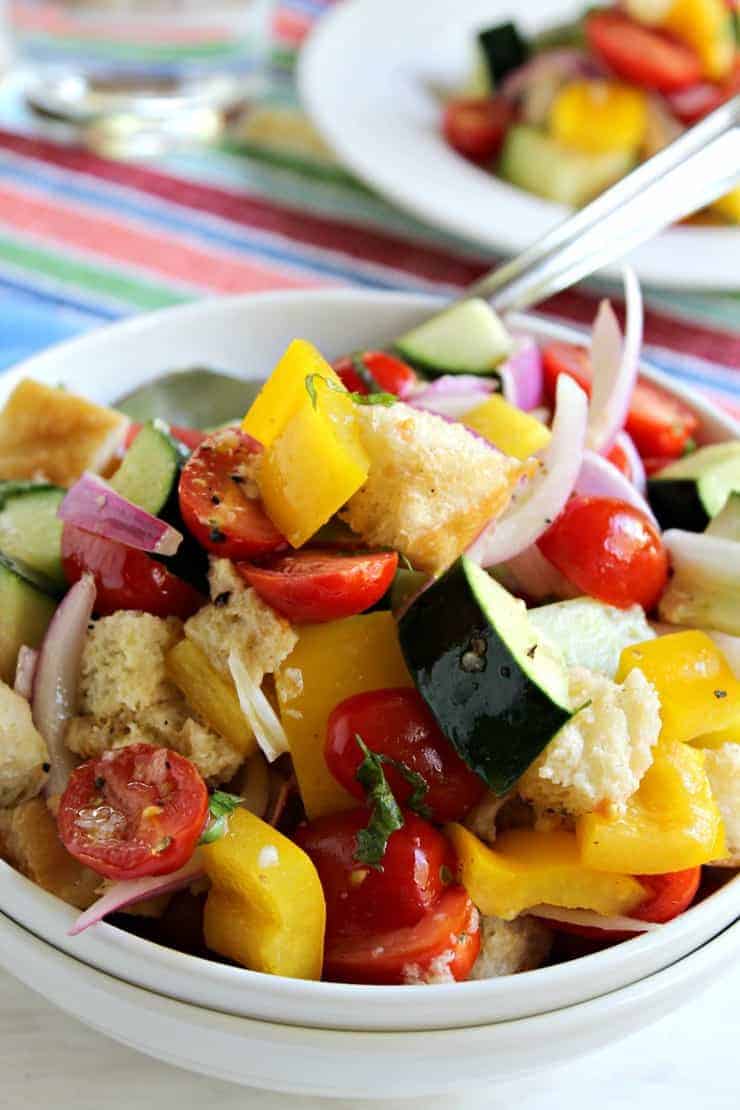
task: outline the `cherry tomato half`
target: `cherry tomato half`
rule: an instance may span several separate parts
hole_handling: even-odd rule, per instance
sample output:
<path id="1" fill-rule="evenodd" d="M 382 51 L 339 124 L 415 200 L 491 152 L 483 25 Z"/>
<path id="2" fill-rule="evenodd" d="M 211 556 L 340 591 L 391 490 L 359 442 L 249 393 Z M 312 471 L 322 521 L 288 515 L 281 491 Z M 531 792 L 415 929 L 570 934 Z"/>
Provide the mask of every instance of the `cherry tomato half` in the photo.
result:
<path id="1" fill-rule="evenodd" d="M 65 524 L 62 533 L 61 550 L 63 569 L 68 582 L 73 585 L 86 571 L 93 574 L 96 586 L 95 612 L 99 615 L 106 615 L 121 609 L 143 611 L 159 617 L 177 616 L 185 620 L 205 604 L 205 598 L 187 582 L 173 574 L 161 563 L 144 552 L 84 531 L 70 524 Z"/>
<path id="2" fill-rule="evenodd" d="M 68 852 L 82 863 L 98 873 L 115 880 L 167 874 L 183 866 L 193 853 L 204 826 L 208 810 L 208 792 L 201 775 L 191 762 L 173 751 L 139 742 L 116 751 L 108 751 L 76 768 L 61 799 L 58 817 L 59 834 Z"/>
<path id="3" fill-rule="evenodd" d="M 425 977 L 444 978 L 446 973 L 457 982 L 467 979 L 480 950 L 480 929 L 478 912 L 463 888 L 456 885 L 444 892 L 436 904 L 413 926 L 367 935 L 337 938 L 327 943 L 323 977 L 331 981 L 357 983 L 394 985 L 423 982 Z"/>
<path id="4" fill-rule="evenodd" d="M 247 559 L 267 554 L 287 546 L 287 542 L 263 510 L 254 482 L 250 476 L 254 452 L 260 449 L 255 441 L 235 428 L 228 428 L 207 437 L 194 452 L 182 471 L 179 487 L 180 510 L 186 527 L 206 550 L 229 559 Z"/>
<path id="5" fill-rule="evenodd" d="M 395 552 L 346 555 L 329 550 L 306 549 L 297 552 L 279 556 L 264 565 L 238 564 L 238 571 L 268 604 L 294 623 L 317 623 L 335 620 L 361 613 L 379 601 L 391 585 L 398 565 L 398 557 Z"/>
<path id="6" fill-rule="evenodd" d="M 595 11 L 588 16 L 586 22 L 586 37 L 591 48 L 618 75 L 636 84 L 667 93 L 687 88 L 701 81 L 701 64 L 697 54 L 687 46 L 654 29 L 636 23 L 623 14 L 612 11 Z"/>
<path id="7" fill-rule="evenodd" d="M 656 605 L 665 587 L 668 576 L 668 557 L 659 533 L 648 517 L 638 509 L 620 500 L 609 498 L 577 496 L 569 501 L 562 513 L 538 541 L 538 546 L 547 559 L 585 594 L 620 608 L 626 608 L 638 603 L 649 611 Z"/>
<path id="8" fill-rule="evenodd" d="M 721 83 L 703 82 L 667 97 L 671 111 L 680 121 L 688 126 L 692 125 L 723 104 L 740 90 L 740 56 L 730 73 Z"/>
<path id="9" fill-rule="evenodd" d="M 643 458 L 662 456 L 673 459 L 681 456 L 687 443 L 698 430 L 698 420 L 694 413 L 680 401 L 646 380 L 640 379 L 635 386 L 625 427 Z M 570 374 L 590 395 L 592 376 L 592 370 L 588 354 L 581 348 L 565 343 L 553 343 L 542 349 L 546 394 L 550 404 L 554 403 L 557 378 L 562 373 Z"/>
<path id="10" fill-rule="evenodd" d="M 428 808 L 430 818 L 439 823 L 460 820 L 483 795 L 486 786 L 481 779 L 465 765 L 441 731 L 418 692 L 406 688 L 377 690 L 356 695 L 340 703 L 330 715 L 327 726 L 326 761 L 334 777 L 351 793 L 362 799 L 363 790 L 355 775 L 363 757 L 355 738 L 358 734 L 371 750 L 390 757 L 422 776 L 429 787 L 421 802 Z M 385 764 L 384 771 L 389 785 L 399 805 L 406 805 L 413 788 L 393 765 Z"/>
<path id="11" fill-rule="evenodd" d="M 389 837 L 381 869 L 356 862 L 357 832 L 367 826 L 370 815 L 365 806 L 334 815 L 322 817 L 298 828 L 295 839 L 315 864 L 324 890 L 327 906 L 327 937 L 356 936 L 413 925 L 435 904 L 455 870 L 455 859 L 449 842 L 430 824 L 413 813 L 404 813 L 404 826 Z"/>
<path id="12" fill-rule="evenodd" d="M 352 356 L 348 356 L 338 360 L 332 365 L 346 388 L 352 392 L 366 395 L 371 392 L 370 385 L 376 386 L 380 391 L 391 393 L 403 399 L 417 383 L 416 373 L 409 365 L 397 357 L 382 351 L 364 351 Z"/>
<path id="13" fill-rule="evenodd" d="M 514 115 L 513 109 L 509 102 L 502 97 L 475 99 L 458 99 L 450 101 L 446 106 L 442 126 L 445 138 L 456 151 L 473 162 L 486 163 L 495 158 L 501 147 Z"/>

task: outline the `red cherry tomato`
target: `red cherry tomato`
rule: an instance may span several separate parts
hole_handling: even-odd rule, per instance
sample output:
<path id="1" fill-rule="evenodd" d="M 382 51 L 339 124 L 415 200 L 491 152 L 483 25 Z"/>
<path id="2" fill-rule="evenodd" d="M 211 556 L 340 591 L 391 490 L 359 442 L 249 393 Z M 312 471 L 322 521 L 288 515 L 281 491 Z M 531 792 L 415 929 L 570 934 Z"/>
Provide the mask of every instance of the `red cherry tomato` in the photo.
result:
<path id="1" fill-rule="evenodd" d="M 414 925 L 368 935 L 336 938 L 328 942 L 325 955 L 324 978 L 332 981 L 356 983 L 394 985 L 423 982 L 427 978 L 443 978 L 447 975 L 458 982 L 467 979 L 480 950 L 480 932 L 478 912 L 463 888 L 456 885 L 443 893 L 437 903 Z"/>
<path id="2" fill-rule="evenodd" d="M 170 435 L 177 440 L 190 450 L 195 450 L 206 437 L 204 432 L 182 426 L 172 425 L 169 428 Z M 132 423 L 128 428 L 124 442 L 124 450 L 128 450 L 138 435 L 143 425 L 139 423 Z"/>
<path id="3" fill-rule="evenodd" d="M 348 356 L 338 360 L 333 364 L 336 372 L 348 390 L 365 395 L 370 393 L 368 378 L 380 391 L 391 393 L 401 398 L 405 398 L 417 382 L 416 373 L 409 365 L 397 357 L 382 351 L 364 351 L 352 356 Z"/>
<path id="4" fill-rule="evenodd" d="M 76 859 L 101 875 L 117 880 L 167 874 L 183 866 L 192 855 L 203 829 L 208 811 L 208 792 L 201 775 L 191 762 L 173 751 L 139 742 L 116 751 L 108 751 L 76 768 L 61 799 L 58 817 L 59 834 L 65 847 Z"/>
<path id="5" fill-rule="evenodd" d="M 368 825 L 370 811 L 363 807 L 334 815 L 322 817 L 298 828 L 294 838 L 314 862 L 323 886 L 327 905 L 327 937 L 363 935 L 413 925 L 435 904 L 454 873 L 456 860 L 448 841 L 429 823 L 412 813 L 404 813 L 404 826 L 390 835 L 380 870 L 356 861 L 357 833 Z"/>
<path id="6" fill-rule="evenodd" d="M 485 786 L 481 779 L 465 765 L 441 731 L 418 692 L 410 689 L 383 689 L 353 696 L 340 703 L 330 715 L 327 727 L 326 760 L 332 774 L 348 791 L 362 799 L 364 790 L 354 777 L 363 757 L 355 738 L 358 734 L 372 751 L 389 756 L 423 777 L 429 788 L 422 801 L 429 811 L 430 818 L 439 823 L 460 820 L 483 795 Z M 406 805 L 413 788 L 393 765 L 385 764 L 384 770 L 389 786 L 400 805 Z"/>
<path id="7" fill-rule="evenodd" d="M 317 623 L 335 620 L 361 613 L 379 601 L 391 585 L 397 568 L 398 558 L 397 553 L 339 554 L 332 550 L 307 549 L 280 556 L 262 566 L 245 563 L 238 564 L 238 571 L 267 603 L 294 623 Z"/>
<path id="8" fill-rule="evenodd" d="M 679 400 L 644 379 L 639 379 L 633 392 L 625 428 L 632 438 L 642 458 L 658 456 L 674 459 L 681 456 L 687 443 L 698 430 L 698 420 L 694 413 Z M 553 343 L 542 350 L 546 392 L 550 405 L 554 403 L 556 383 L 560 373 L 568 373 L 590 394 L 592 371 L 588 354 L 581 348 L 565 343 Z"/>
<path id="9" fill-rule="evenodd" d="M 185 525 L 200 544 L 210 552 L 231 559 L 246 559 L 268 554 L 288 544 L 264 511 L 250 476 L 252 457 L 259 448 L 255 441 L 234 427 L 209 435 L 195 451 L 183 469 L 180 479 L 179 492 L 180 509 Z"/>
<path id="10" fill-rule="evenodd" d="M 675 460 L 672 456 L 667 457 L 663 456 L 653 457 L 644 458 L 643 462 L 646 474 L 649 477 L 659 472 Z"/>
<path id="11" fill-rule="evenodd" d="M 95 613 L 106 615 L 121 609 L 140 610 L 159 617 L 177 616 L 185 620 L 205 604 L 205 599 L 188 583 L 173 574 L 160 562 L 141 551 L 84 531 L 70 524 L 65 524 L 62 533 L 61 552 L 64 572 L 68 582 L 73 585 L 85 572 L 93 573 L 96 585 Z"/>
<path id="12" fill-rule="evenodd" d="M 495 158 L 501 148 L 507 131 L 514 117 L 513 107 L 502 97 L 476 99 L 459 99 L 450 101 L 445 108 L 442 127 L 445 138 L 456 151 L 473 162 L 486 163 Z"/>
<path id="13" fill-rule="evenodd" d="M 562 513 L 538 541 L 538 546 L 547 559 L 585 594 L 622 609 L 638 603 L 649 611 L 656 605 L 665 587 L 668 576 L 668 557 L 659 533 L 648 517 L 638 509 L 620 500 L 609 498 L 577 496 L 569 501 Z"/>
<path id="14" fill-rule="evenodd" d="M 621 444 L 615 443 L 607 455 L 608 460 L 622 473 L 628 478 L 632 479 L 632 472 L 629 459 Z"/>
<path id="15" fill-rule="evenodd" d="M 586 36 L 590 46 L 616 74 L 638 85 L 667 93 L 690 87 L 701 80 L 701 65 L 697 54 L 687 46 L 654 29 L 636 23 L 623 14 L 612 11 L 596 11 L 588 16 L 586 22 Z"/>
<path id="16" fill-rule="evenodd" d="M 723 104 L 740 90 L 740 56 L 736 60 L 733 70 L 721 83 L 702 82 L 688 89 L 669 96 L 668 101 L 671 111 L 679 120 L 689 127 Z"/>

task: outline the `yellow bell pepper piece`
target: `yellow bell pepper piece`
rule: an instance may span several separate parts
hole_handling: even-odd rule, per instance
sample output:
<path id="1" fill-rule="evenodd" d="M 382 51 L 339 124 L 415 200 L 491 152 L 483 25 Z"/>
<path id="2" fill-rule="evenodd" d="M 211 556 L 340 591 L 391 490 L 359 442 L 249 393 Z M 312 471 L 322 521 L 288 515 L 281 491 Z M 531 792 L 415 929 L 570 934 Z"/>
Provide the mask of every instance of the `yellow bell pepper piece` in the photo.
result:
<path id="1" fill-rule="evenodd" d="M 212 885 L 206 901 L 204 916 L 205 941 L 208 948 L 250 969 L 270 974 L 302 979 L 319 979 L 322 971 L 326 910 L 322 887 L 313 863 L 303 850 L 268 824 L 244 809 L 237 809 L 229 818 L 228 830 L 224 838 L 200 848 L 205 869 Z"/>
<path id="2" fill-rule="evenodd" d="M 661 740 L 656 748 L 653 763 L 645 775 L 637 792 L 627 803 L 625 812 L 617 816 L 608 816 L 597 813 L 586 814 L 577 820 L 576 831 L 583 864 L 603 871 L 639 874 L 660 874 L 694 867 L 726 855 L 722 818 L 704 768 L 704 753 L 686 743 Z"/>
<path id="3" fill-rule="evenodd" d="M 613 875 L 591 869 L 582 864 L 575 835 L 567 831 L 540 832 L 528 829 L 514 829 L 503 832 L 496 840 L 495 848 L 488 847 L 461 824 L 451 824 L 445 830 L 456 851 L 461 882 L 482 913 L 510 920 L 535 905 L 546 904 L 572 909 L 588 909 L 608 916 L 629 914 L 644 900 L 646 892 L 643 886 L 629 874 Z"/>
<path id="4" fill-rule="evenodd" d="M 357 805 L 357 801 L 331 775 L 324 756 L 328 717 L 336 706 L 348 697 L 367 691 L 413 685 L 401 654 L 396 623 L 389 612 L 377 612 L 299 628 L 299 640 L 292 653 L 276 673 L 275 680 L 282 722 L 288 738 L 295 771 L 304 805 L 310 819 L 344 810 Z"/>
<path id="5" fill-rule="evenodd" d="M 740 224 L 740 186 L 739 186 L 715 202 L 711 207 L 711 211 L 730 222 Z"/>
<path id="6" fill-rule="evenodd" d="M 616 681 L 621 684 L 633 668 L 638 667 L 655 688 L 660 698 L 662 726 L 660 736 L 662 740 L 689 741 L 704 733 L 732 725 L 740 718 L 740 686 L 721 651 L 706 633 L 699 631 L 686 631 L 671 634 L 625 648 L 621 655 Z"/>
<path id="7" fill-rule="evenodd" d="M 241 709 L 233 682 L 223 676 L 211 666 L 205 654 L 191 640 L 183 639 L 171 649 L 166 658 L 166 669 L 170 678 L 181 691 L 189 704 L 212 728 L 227 740 L 246 757 L 252 755 L 256 749 L 256 739 Z"/>
<path id="8" fill-rule="evenodd" d="M 510 404 L 499 394 L 495 394 L 463 416 L 462 423 L 482 435 L 504 453 L 521 460 L 525 460 L 546 446 L 551 438 L 550 430 L 540 421 Z"/>
<path id="9" fill-rule="evenodd" d="M 306 340 L 297 339 L 291 343 L 267 380 L 243 419 L 242 430 L 257 439 L 265 448 L 269 447 L 282 431 L 296 410 L 303 406 L 308 397 L 306 389 L 306 378 L 314 374 L 321 375 L 343 391 L 344 387 L 333 369 L 316 348 Z"/>
<path id="10" fill-rule="evenodd" d="M 692 741 L 693 746 L 702 749 L 712 749 L 716 750 L 721 748 L 727 743 L 735 743 L 740 744 L 740 719 L 735 724 L 716 731 L 704 734 Z"/>
<path id="11" fill-rule="evenodd" d="M 731 13 L 723 0 L 676 0 L 662 23 L 664 28 L 695 50 L 701 60 L 704 76 L 710 80 L 717 81 L 727 76 L 730 72 L 734 63 L 736 47 Z"/>
<path id="12" fill-rule="evenodd" d="M 575 81 L 565 85 L 554 99 L 550 112 L 549 129 L 554 138 L 566 145 L 588 153 L 626 152 L 637 151 L 645 138 L 648 121 L 646 96 L 639 90 L 610 81 Z"/>

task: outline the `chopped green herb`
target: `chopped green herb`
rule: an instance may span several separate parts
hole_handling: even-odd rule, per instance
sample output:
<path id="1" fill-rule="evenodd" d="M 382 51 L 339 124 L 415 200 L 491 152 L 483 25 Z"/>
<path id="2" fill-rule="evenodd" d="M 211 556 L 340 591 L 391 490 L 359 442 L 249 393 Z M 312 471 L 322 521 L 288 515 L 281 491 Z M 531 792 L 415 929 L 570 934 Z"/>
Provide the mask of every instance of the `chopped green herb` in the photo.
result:
<path id="1" fill-rule="evenodd" d="M 695 439 L 689 438 L 685 443 L 682 450 L 682 457 L 684 457 L 694 453 L 697 449 L 697 445 Z"/>
<path id="2" fill-rule="evenodd" d="M 395 395 L 384 392 L 376 392 L 366 395 L 355 392 L 347 391 L 335 382 L 323 375 L 314 373 L 306 376 L 305 381 L 306 389 L 314 409 L 316 408 L 318 399 L 316 381 L 320 381 L 329 389 L 334 392 L 347 394 L 355 404 L 370 406 L 377 405 L 388 407 L 396 403 L 398 399 Z"/>
<path id="3" fill-rule="evenodd" d="M 382 392 L 377 382 L 366 364 L 362 353 L 358 353 L 351 356 L 351 361 L 357 375 L 367 389 L 370 394 Z"/>
<path id="4" fill-rule="evenodd" d="M 228 816 L 244 802 L 241 797 L 221 791 L 216 790 L 209 798 L 209 823 L 199 839 L 199 844 L 210 844 L 222 838 L 228 830 Z"/>
<path id="5" fill-rule="evenodd" d="M 412 791 L 405 803 L 407 807 L 421 816 L 427 818 L 431 817 L 431 811 L 423 802 L 429 790 L 429 786 L 425 778 L 419 773 L 414 771 L 405 763 L 379 753 L 378 757 L 382 763 L 393 766 L 411 787 Z"/>
<path id="6" fill-rule="evenodd" d="M 403 827 L 404 821 L 399 807 L 389 787 L 383 769 L 381 757 L 370 751 L 359 735 L 355 734 L 355 739 L 364 757 L 354 776 L 365 790 L 368 803 L 371 807 L 371 816 L 367 827 L 357 833 L 354 859 L 359 863 L 363 863 L 376 869 L 382 869 L 382 862 L 389 839 L 392 833 Z"/>

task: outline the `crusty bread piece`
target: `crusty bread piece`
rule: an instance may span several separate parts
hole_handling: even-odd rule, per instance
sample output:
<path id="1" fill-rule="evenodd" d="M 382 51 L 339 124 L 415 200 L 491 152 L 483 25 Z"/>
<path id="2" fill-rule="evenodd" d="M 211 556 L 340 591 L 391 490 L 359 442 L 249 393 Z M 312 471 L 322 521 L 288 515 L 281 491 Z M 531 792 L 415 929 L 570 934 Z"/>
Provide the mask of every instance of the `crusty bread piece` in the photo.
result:
<path id="1" fill-rule="evenodd" d="M 49 757 L 46 744 L 34 726 L 29 703 L 4 683 L 0 681 L 0 808 L 12 807 L 38 794 L 46 778 L 47 773 L 45 767 Z"/>
<path id="2" fill-rule="evenodd" d="M 65 849 L 58 836 L 56 823 L 43 799 L 35 798 L 9 810 L 0 810 L 0 857 L 45 890 L 81 910 L 89 907 L 96 899 L 101 877 L 75 860 Z"/>
<path id="3" fill-rule="evenodd" d="M 262 600 L 253 588 L 237 591 L 231 589 L 222 594 L 223 603 L 206 605 L 185 623 L 185 635 L 202 650 L 213 667 L 221 673 L 229 675 L 228 659 L 232 649 L 237 652 L 255 681 L 261 684 L 265 675 L 273 673 L 290 653 L 297 642 L 297 636 L 291 624 Z"/>
<path id="4" fill-rule="evenodd" d="M 122 442 L 129 422 L 125 416 L 58 388 L 54 388 L 29 380 L 22 380 L 14 390 L 0 413 L 0 479 L 42 478 L 62 486 L 70 486 L 86 470 L 103 472 Z"/>
<path id="5" fill-rule="evenodd" d="M 83 714 L 105 719 L 126 710 L 139 711 L 177 696 L 177 690 L 166 674 L 165 655 L 183 635 L 182 622 L 174 617 L 164 619 L 142 612 L 122 610 L 93 622 L 88 632 L 82 656 L 80 676 L 80 709 Z"/>
<path id="6" fill-rule="evenodd" d="M 491 449 L 460 424 L 447 422 L 435 415 L 399 403 L 388 407 L 375 406 L 357 407 L 356 414 L 364 446 L 371 460 L 368 479 L 340 515 L 369 544 L 395 548 L 406 556 L 416 568 L 436 574 L 450 565 L 469 545 L 485 524 L 502 513 L 507 508 L 514 485 L 524 470 L 521 463 Z"/>

